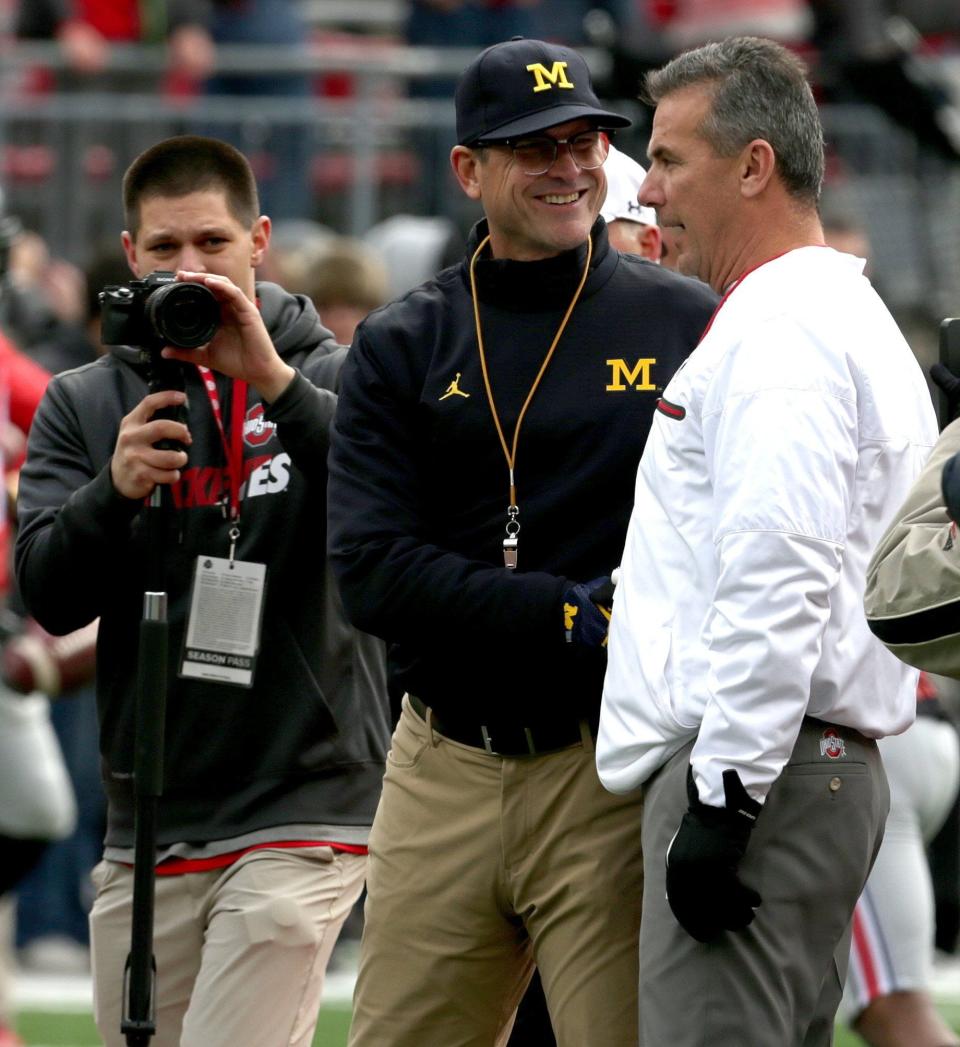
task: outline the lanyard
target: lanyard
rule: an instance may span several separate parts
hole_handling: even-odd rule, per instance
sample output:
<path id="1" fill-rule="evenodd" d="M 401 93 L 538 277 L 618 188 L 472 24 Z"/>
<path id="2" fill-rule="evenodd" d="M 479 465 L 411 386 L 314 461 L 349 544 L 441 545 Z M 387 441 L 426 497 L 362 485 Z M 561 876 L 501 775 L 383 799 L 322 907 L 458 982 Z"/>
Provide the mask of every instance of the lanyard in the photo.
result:
<path id="1" fill-rule="evenodd" d="M 586 282 L 592 256 L 592 240 L 588 235 L 586 262 L 578 285 L 524 402 L 514 427 L 511 447 L 508 446 L 498 414 L 489 378 L 483 343 L 475 273 L 476 262 L 482 250 L 491 238 L 488 234 L 479 245 L 471 258 L 469 269 L 472 300 L 479 354 L 486 395 L 509 472 L 509 500 L 507 510 L 506 536 L 503 541 L 504 566 L 508 569 L 515 569 L 517 565 L 518 534 L 520 529 L 515 480 L 515 469 L 519 435 L 522 421 L 552 357 Z"/>
<path id="2" fill-rule="evenodd" d="M 239 536 L 240 494 L 243 464 L 243 425 L 246 412 L 247 382 L 241 379 L 233 378 L 230 436 L 228 440 L 224 424 L 218 390 L 213 372 L 209 368 L 197 365 L 222 442 L 227 466 L 229 492 L 228 497 L 230 528 L 230 560 L 233 561 L 236 542 Z"/>

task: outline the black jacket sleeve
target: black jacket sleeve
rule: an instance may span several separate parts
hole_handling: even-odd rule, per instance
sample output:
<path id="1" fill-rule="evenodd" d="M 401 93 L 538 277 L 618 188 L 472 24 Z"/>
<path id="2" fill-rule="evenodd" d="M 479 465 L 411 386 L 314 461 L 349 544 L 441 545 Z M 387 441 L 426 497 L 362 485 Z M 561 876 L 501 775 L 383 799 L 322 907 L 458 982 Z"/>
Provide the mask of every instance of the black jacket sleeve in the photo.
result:
<path id="1" fill-rule="evenodd" d="M 126 544 L 143 502 L 125 498 L 113 488 L 109 457 L 102 465 L 92 462 L 82 440 L 75 410 L 60 379 L 52 380 L 34 418 L 29 438 L 28 457 L 20 475 L 18 527 L 15 555 L 17 581 L 27 608 L 43 627 L 54 634 L 65 634 L 90 622 L 100 614 L 106 579 L 116 569 L 118 548 Z"/>
<path id="2" fill-rule="evenodd" d="M 271 404 L 265 406 L 265 418 L 277 424 L 280 441 L 298 469 L 313 481 L 322 483 L 326 482 L 326 462 L 330 441 L 330 435 L 337 398 L 331 387 L 335 385 L 346 351 L 345 347 L 316 361 L 308 360 L 284 392 Z"/>
<path id="3" fill-rule="evenodd" d="M 388 376 L 368 344 L 361 326 L 344 367 L 331 448 L 328 496 L 329 552 L 346 610 L 356 627 L 392 642 L 429 636 L 438 643 L 448 634 L 462 643 L 468 636 L 516 644 L 563 642 L 561 603 L 569 580 L 541 572 L 515 572 L 441 548 L 428 539 L 431 506 L 443 498 L 443 477 L 431 475 L 429 463 L 418 460 L 416 406 L 419 395 L 415 379 L 397 365 Z"/>

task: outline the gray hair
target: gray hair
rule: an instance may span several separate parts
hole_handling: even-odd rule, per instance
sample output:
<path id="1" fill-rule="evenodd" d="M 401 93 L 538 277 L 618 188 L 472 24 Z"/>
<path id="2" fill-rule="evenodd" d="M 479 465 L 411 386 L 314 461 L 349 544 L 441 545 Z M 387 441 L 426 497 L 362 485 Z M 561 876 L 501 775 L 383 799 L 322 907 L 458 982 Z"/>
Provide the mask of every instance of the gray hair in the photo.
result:
<path id="1" fill-rule="evenodd" d="M 816 206 L 824 178 L 824 140 L 819 114 L 802 61 L 784 47 L 770 40 L 753 37 L 737 37 L 707 44 L 679 55 L 660 69 L 646 74 L 643 99 L 656 106 L 664 97 L 688 86 L 713 85 L 712 105 L 699 130 L 719 156 L 732 156 L 754 139 L 764 139 L 773 149 L 780 178 L 791 195 Z"/>

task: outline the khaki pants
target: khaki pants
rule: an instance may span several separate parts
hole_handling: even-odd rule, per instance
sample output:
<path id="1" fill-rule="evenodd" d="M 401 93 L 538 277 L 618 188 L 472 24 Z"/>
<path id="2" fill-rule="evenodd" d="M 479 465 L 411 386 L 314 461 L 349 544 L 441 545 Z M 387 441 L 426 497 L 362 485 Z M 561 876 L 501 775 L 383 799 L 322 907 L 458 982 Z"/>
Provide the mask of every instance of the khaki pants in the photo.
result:
<path id="1" fill-rule="evenodd" d="M 638 939 L 642 882 L 640 797 L 613 797 L 598 782 L 592 742 L 545 755 L 505 759 L 449 740 L 428 728 L 405 701 L 388 760 L 383 793 L 371 834 L 365 925 L 350 1047 L 491 1047 L 508 1036 L 515 1011 L 536 961 L 560 1047 L 634 1047 L 637 1042 Z"/>
<path id="2" fill-rule="evenodd" d="M 366 857 L 321 847 L 255 850 L 223 869 L 156 878 L 154 946 L 157 970 L 156 1047 L 286 1047 L 311 1043 L 318 1016 L 325 969 L 342 924 L 362 889 Z M 130 867 L 104 860 L 93 870 L 97 894 L 90 917 L 95 1021 L 107 1047 L 126 1043 L 120 1032 L 124 964 L 129 951 L 133 873 Z"/>
<path id="3" fill-rule="evenodd" d="M 843 756 L 832 760 L 820 747 L 827 724 L 807 718 L 803 724 L 789 762 L 769 792 L 738 871 L 743 881 L 758 891 L 762 899 L 753 922 L 743 931 L 726 933 L 704 945 L 681 929 L 667 903 L 665 885 L 665 853 L 687 809 L 686 779 L 693 742 L 685 746 L 650 779 L 645 790 L 643 842 L 647 867 L 640 951 L 641 982 L 640 991 L 641 1042 L 646 1047 L 828 1047 L 833 1041 L 834 1016 L 840 1001 L 849 953 L 851 915 L 879 848 L 890 795 L 876 743 L 842 726 L 835 729 L 843 740 Z"/>

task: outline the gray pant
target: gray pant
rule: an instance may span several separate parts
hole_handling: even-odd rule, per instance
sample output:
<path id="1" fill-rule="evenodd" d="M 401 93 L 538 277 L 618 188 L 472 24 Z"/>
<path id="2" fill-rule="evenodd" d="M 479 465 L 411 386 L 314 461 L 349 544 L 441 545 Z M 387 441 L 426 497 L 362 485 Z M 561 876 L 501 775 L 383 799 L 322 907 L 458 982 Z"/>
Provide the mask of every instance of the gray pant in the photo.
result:
<path id="1" fill-rule="evenodd" d="M 846 971 L 852 913 L 879 848 L 889 804 L 889 791 L 876 743 L 847 728 L 835 728 L 843 747 L 823 735 L 831 726 L 809 718 L 804 721 L 790 761 L 770 791 L 739 869 L 743 880 L 758 891 L 763 899 L 755 920 L 745 931 L 724 934 L 714 942 L 702 945 L 687 934 L 674 919 L 665 895 L 665 853 L 687 807 L 686 776 L 693 742 L 687 745 L 649 780 L 645 792 L 642 840 L 645 876 L 640 946 L 640 993 L 641 1045 L 652 1047 L 828 1047 L 832 1043 L 833 1023 Z"/>

